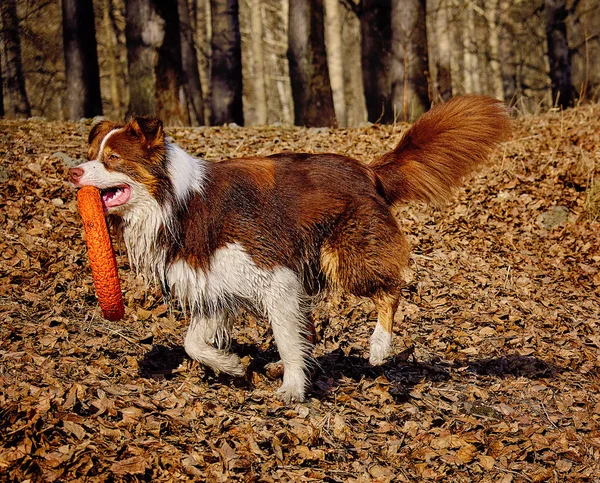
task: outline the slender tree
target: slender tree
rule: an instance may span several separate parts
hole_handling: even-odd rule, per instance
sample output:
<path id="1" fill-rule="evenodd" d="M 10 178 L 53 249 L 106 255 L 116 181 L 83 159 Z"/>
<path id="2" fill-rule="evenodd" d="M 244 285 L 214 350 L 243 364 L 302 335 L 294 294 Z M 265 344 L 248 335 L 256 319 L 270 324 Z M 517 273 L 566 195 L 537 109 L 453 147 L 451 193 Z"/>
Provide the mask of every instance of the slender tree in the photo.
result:
<path id="1" fill-rule="evenodd" d="M 431 30 L 428 30 L 428 37 L 432 37 L 430 42 L 428 38 L 428 45 L 430 45 L 430 52 L 433 56 L 432 63 L 435 69 L 435 92 L 434 101 L 447 100 L 452 97 L 453 88 L 452 83 L 452 53 L 450 33 L 449 12 L 449 0 L 439 0 L 432 2 L 434 6 L 431 12 L 432 18 Z"/>
<path id="2" fill-rule="evenodd" d="M 164 38 L 164 30 L 162 20 L 156 11 L 151 0 L 126 0 L 126 41 L 128 61 L 129 85 L 130 95 L 128 115 L 144 115 L 157 116 L 156 93 L 156 85 L 154 69 L 158 59 L 158 49 Z"/>
<path id="3" fill-rule="evenodd" d="M 4 85 L 2 73 L 2 65 L 1 67 L 2 62 L 0 62 L 0 119 L 2 116 L 3 118 L 5 113 L 4 108 L 3 87 Z"/>
<path id="4" fill-rule="evenodd" d="M 465 89 L 467 93 L 481 93 L 480 71 L 479 58 L 477 54 L 477 48 L 476 33 L 474 5 L 469 1 L 465 7 L 466 18 L 463 28 L 463 57 L 464 79 Z"/>
<path id="5" fill-rule="evenodd" d="M 500 100 L 504 100 L 504 93 L 502 67 L 500 60 L 500 30 L 502 19 L 502 4 L 501 0 L 491 0 L 483 12 L 488 28 L 488 42 L 490 53 L 489 68 L 489 72 L 491 80 L 491 87 L 494 97 Z"/>
<path id="6" fill-rule="evenodd" d="M 211 8 L 211 21 L 212 31 L 211 48 L 212 52 L 211 75 L 211 125 L 220 125 L 233 122 L 239 125 L 243 125 L 242 85 L 241 42 L 238 14 L 239 10 L 238 0 L 210 0 Z"/>
<path id="7" fill-rule="evenodd" d="M 179 16 L 176 0 L 126 0 L 126 34 L 128 61 L 130 94 L 129 115 L 145 115 L 158 116 L 167 124 L 175 125 L 188 124 L 189 120 L 186 107 L 180 95 L 182 91 L 182 66 Z"/>
<path id="8" fill-rule="evenodd" d="M 307 126 L 335 126 L 335 113 L 329 76 L 324 38 L 324 14 L 322 0 L 290 0 L 289 7 L 289 19 L 288 56 L 292 89 L 294 104 L 295 124 Z"/>
<path id="9" fill-rule="evenodd" d="M 339 0 L 324 0 L 326 24 L 325 33 L 327 52 L 327 58 L 330 75 L 333 98 L 336 113 L 337 123 L 340 126 L 347 126 L 347 111 L 345 93 L 343 44 L 342 37 L 340 6 Z"/>
<path id="10" fill-rule="evenodd" d="M 17 15 L 16 0 L 1 0 L 0 7 L 2 22 L 2 35 L 6 72 L 5 71 L 6 87 L 9 107 L 8 111 L 11 116 L 16 117 L 31 117 L 31 110 L 26 91 L 21 55 L 21 48 L 19 26 L 19 20 Z"/>
<path id="11" fill-rule="evenodd" d="M 362 11 L 360 15 L 361 31 L 361 42 L 362 68 L 364 92 L 369 121 L 386 123 L 393 121 L 393 112 L 391 100 L 391 80 L 390 75 L 392 30 L 391 19 L 391 0 L 362 0 Z"/>
<path id="12" fill-rule="evenodd" d="M 104 0 L 103 17 L 103 27 L 105 38 L 105 45 L 107 61 L 109 66 L 110 96 L 113 111 L 112 114 L 115 118 L 121 118 L 121 94 L 119 86 L 118 61 L 118 35 L 115 22 L 113 0 Z"/>
<path id="13" fill-rule="evenodd" d="M 168 124 L 177 125 L 190 125 L 186 98 L 181 96 L 184 84 L 183 79 L 182 61 L 180 24 L 177 0 L 154 0 L 157 11 L 162 19 L 164 31 L 164 38 L 158 50 L 158 59 L 155 69 L 157 88 L 158 116 Z"/>
<path id="14" fill-rule="evenodd" d="M 394 112 L 396 116 L 402 115 L 403 121 L 414 120 L 430 108 L 428 77 L 428 61 L 425 0 L 392 0 L 392 57 L 391 66 L 392 100 Z"/>
<path id="15" fill-rule="evenodd" d="M 180 25 L 181 41 L 181 56 L 183 80 L 183 84 L 186 94 L 190 124 L 195 126 L 204 124 L 204 104 L 196 51 L 193 34 L 194 29 L 190 19 L 188 0 L 178 0 L 178 8 Z"/>
<path id="16" fill-rule="evenodd" d="M 83 117 L 93 117 L 102 114 L 102 102 L 101 97 L 93 4 L 91 0 L 62 0 L 63 36 L 63 46 L 65 63 L 66 85 L 66 102 L 68 118 L 72 120 L 77 120 Z"/>
<path id="17" fill-rule="evenodd" d="M 262 10 L 262 4 L 261 0 L 251 0 L 251 11 L 252 53 L 253 61 L 253 82 L 255 119 L 256 124 L 267 124 L 267 98 L 265 78 L 263 39 Z"/>
<path id="18" fill-rule="evenodd" d="M 566 22 L 568 15 L 566 0 L 545 0 L 544 4 L 546 20 L 546 32 L 551 83 L 553 102 L 557 102 L 560 107 L 564 108 L 573 104 L 574 98 L 574 91 L 572 83 L 571 70 L 571 62 L 569 46 L 567 38 L 567 31 Z"/>

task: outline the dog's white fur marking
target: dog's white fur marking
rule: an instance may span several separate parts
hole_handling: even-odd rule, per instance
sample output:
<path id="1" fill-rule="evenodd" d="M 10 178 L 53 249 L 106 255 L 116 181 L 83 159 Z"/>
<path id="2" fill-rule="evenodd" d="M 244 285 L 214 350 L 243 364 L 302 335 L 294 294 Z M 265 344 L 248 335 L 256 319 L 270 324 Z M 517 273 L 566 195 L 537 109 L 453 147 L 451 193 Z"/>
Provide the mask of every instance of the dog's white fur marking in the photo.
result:
<path id="1" fill-rule="evenodd" d="M 370 363 L 375 366 L 383 364 L 390 354 L 392 349 L 392 334 L 384 329 L 380 323 L 377 323 L 374 331 L 370 339 Z"/>
<path id="2" fill-rule="evenodd" d="M 108 132 L 104 138 L 103 139 L 100 146 L 96 160 L 97 161 L 101 161 L 103 152 L 105 148 L 107 142 L 110 137 L 117 132 L 123 130 L 123 128 L 117 128 Z"/>
<path id="3" fill-rule="evenodd" d="M 232 243 L 216 251 L 211 260 L 210 268 L 206 273 L 192 268 L 183 259 L 168 267 L 167 280 L 175 295 L 192 313 L 192 320 L 185 342 L 185 349 L 191 357 L 219 371 L 235 374 L 240 374 L 239 359 L 225 351 L 215 348 L 212 343 L 222 347 L 221 341 L 229 339 L 229 325 L 223 315 L 237 299 L 245 299 L 264 311 L 270 320 L 274 336 L 284 367 L 284 381 L 279 391 L 286 401 L 303 400 L 307 382 L 306 371 L 307 367 L 306 360 L 310 353 L 311 348 L 305 337 L 306 318 L 303 306 L 304 294 L 300 279 L 292 270 L 283 267 L 267 270 L 258 268 L 240 244 Z"/>
<path id="4" fill-rule="evenodd" d="M 183 205 L 187 200 L 190 194 L 195 191 L 199 192 L 202 191 L 205 175 L 204 161 L 193 157 L 188 154 L 181 148 L 174 144 L 167 144 L 167 156 L 169 175 L 174 188 L 176 200 Z"/>

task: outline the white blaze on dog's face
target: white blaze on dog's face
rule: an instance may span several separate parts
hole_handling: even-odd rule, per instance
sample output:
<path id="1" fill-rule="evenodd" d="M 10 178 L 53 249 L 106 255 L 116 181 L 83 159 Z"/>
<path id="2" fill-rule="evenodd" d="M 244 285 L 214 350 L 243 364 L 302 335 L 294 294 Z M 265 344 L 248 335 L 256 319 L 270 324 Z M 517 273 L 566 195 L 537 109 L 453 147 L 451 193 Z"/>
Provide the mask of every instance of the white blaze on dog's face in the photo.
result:
<path id="1" fill-rule="evenodd" d="M 163 129 L 161 121 L 147 118 L 136 118 L 123 127 L 106 120 L 94 126 L 89 136 L 90 148 L 87 156 L 92 160 L 81 164 L 70 171 L 70 179 L 77 187 L 94 186 L 100 190 L 102 201 L 105 211 L 111 214 L 123 215 L 138 205 L 157 201 L 161 206 L 172 197 L 173 187 L 169 175 Z"/>

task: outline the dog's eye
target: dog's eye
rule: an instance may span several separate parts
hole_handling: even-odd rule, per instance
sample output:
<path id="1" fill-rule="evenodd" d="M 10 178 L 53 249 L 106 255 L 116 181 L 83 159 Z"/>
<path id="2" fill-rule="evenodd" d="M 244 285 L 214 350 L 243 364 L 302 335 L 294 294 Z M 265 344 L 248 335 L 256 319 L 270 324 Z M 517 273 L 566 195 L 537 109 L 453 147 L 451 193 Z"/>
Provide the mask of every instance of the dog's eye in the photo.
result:
<path id="1" fill-rule="evenodd" d="M 120 159 L 120 157 L 119 155 L 115 153 L 111 153 L 108 157 L 108 160 L 111 161 L 115 161 L 119 159 Z"/>

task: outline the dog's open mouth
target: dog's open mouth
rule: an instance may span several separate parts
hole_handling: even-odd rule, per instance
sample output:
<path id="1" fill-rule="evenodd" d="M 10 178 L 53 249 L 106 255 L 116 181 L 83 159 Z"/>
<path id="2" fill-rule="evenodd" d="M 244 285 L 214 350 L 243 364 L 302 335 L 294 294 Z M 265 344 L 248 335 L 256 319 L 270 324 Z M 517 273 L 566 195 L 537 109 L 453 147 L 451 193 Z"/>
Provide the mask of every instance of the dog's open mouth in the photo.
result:
<path id="1" fill-rule="evenodd" d="M 131 188 L 126 185 L 121 185 L 113 187 L 104 189 L 101 190 L 101 199 L 105 210 L 116 207 L 120 206 L 128 202 L 131 196 Z"/>

